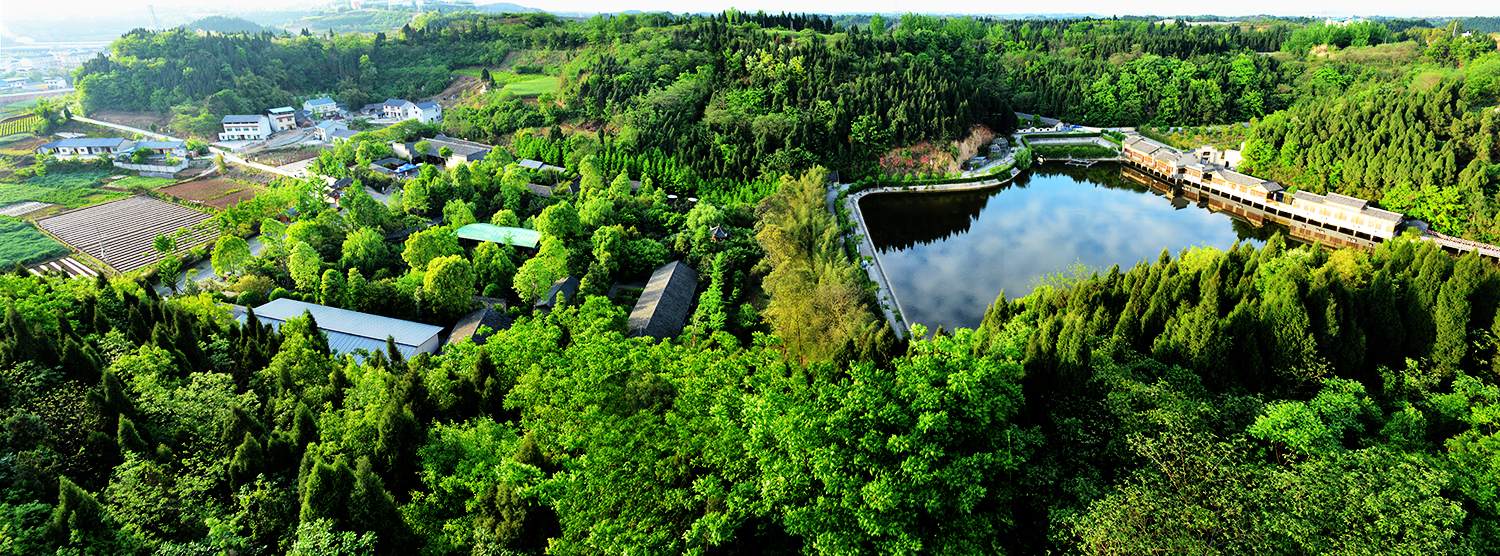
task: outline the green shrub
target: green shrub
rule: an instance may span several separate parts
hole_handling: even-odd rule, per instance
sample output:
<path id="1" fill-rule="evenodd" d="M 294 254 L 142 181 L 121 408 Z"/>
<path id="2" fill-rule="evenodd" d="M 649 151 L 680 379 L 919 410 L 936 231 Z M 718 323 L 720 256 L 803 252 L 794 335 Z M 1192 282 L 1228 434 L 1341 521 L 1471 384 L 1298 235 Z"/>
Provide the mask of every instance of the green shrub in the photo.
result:
<path id="1" fill-rule="evenodd" d="M 269 297 L 269 301 L 273 301 L 284 298 L 291 297 L 290 293 L 286 289 L 278 287 L 271 291 Z"/>
<path id="2" fill-rule="evenodd" d="M 265 303 L 265 297 L 260 291 L 247 291 L 239 294 L 236 299 L 235 303 L 242 306 L 251 307 Z M 273 296 L 276 294 L 273 291 Z"/>

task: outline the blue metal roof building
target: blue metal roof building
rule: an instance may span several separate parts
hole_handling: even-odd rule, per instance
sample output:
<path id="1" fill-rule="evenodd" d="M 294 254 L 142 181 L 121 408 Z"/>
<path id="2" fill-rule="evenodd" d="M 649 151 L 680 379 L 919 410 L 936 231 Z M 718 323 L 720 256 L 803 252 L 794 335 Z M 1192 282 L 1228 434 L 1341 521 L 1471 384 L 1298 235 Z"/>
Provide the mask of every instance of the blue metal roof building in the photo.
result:
<path id="1" fill-rule="evenodd" d="M 339 353 L 351 353 L 360 348 L 373 352 L 385 349 L 387 336 L 393 337 L 397 348 L 407 358 L 419 353 L 434 353 L 439 346 L 441 327 L 303 302 L 288 298 L 281 298 L 254 309 L 258 318 L 278 329 L 288 319 L 301 316 L 306 312 L 311 313 L 321 330 L 327 334 L 330 350 Z"/>

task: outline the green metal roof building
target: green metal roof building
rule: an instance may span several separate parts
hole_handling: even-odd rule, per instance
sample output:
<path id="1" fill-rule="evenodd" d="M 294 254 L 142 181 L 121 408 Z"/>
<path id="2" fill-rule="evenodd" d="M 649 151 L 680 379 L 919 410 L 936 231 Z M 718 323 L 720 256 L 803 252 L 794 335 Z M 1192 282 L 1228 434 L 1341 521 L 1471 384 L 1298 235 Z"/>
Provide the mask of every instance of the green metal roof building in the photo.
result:
<path id="1" fill-rule="evenodd" d="M 477 223 L 464 226 L 456 231 L 458 238 L 508 244 L 513 246 L 534 249 L 538 246 L 541 235 L 538 231 L 523 228 L 507 227 L 502 227 L 484 223 Z"/>

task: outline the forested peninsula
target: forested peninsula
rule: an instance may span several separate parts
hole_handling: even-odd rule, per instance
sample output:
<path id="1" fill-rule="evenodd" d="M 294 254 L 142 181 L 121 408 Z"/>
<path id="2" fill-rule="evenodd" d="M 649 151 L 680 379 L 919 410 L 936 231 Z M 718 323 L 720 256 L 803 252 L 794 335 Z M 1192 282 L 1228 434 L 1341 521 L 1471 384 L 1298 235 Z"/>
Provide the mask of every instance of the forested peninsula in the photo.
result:
<path id="1" fill-rule="evenodd" d="M 1403 20 L 1335 25 L 1290 18 L 1205 26 L 1147 18 L 1018 21 L 924 16 L 848 17 L 732 12 L 709 15 L 637 14 L 569 21 L 546 14 L 424 14 L 400 30 L 376 34 L 130 32 L 77 72 L 78 112 L 148 109 L 170 114 L 173 134 L 213 136 L 223 116 L 327 94 L 348 105 L 437 96 L 468 70 L 484 85 L 432 124 L 411 121 L 361 132 L 309 162 L 310 172 L 355 183 L 329 205 L 321 180 L 279 178 L 258 195 L 212 213 L 214 281 L 150 284 L 163 269 L 83 278 L 18 269 L 0 276 L 0 551 L 16 554 L 96 555 L 927 554 L 1496 554 L 1500 542 L 1500 268 L 1474 253 L 1457 257 L 1409 233 L 1367 249 L 1334 249 L 1284 238 L 1162 253 L 1151 261 L 1041 276 L 1027 296 L 995 298 L 976 329 L 891 328 L 830 187 L 951 178 L 976 145 L 1029 125 L 1017 112 L 1094 126 L 1128 126 L 1176 147 L 1243 146 L 1242 170 L 1297 190 L 1354 194 L 1473 241 L 1500 241 L 1500 42 L 1455 23 Z M 444 328 L 477 310 L 502 318 L 431 353 L 408 354 L 392 335 L 384 348 L 344 351 L 311 313 L 273 322 L 254 313 L 270 299 L 323 305 Z M 683 329 L 672 338 L 641 337 L 632 309 L 674 261 L 696 270 Z M 482 158 L 440 166 L 421 144 L 439 133 L 495 145 Z M 534 233 L 534 245 L 460 239 L 457 229 L 479 224 Z M 400 181 L 369 169 L 399 147 L 428 162 Z M 522 98 L 503 86 L 524 74 L 557 78 L 557 90 Z M 63 176 L 77 164 L 39 160 L 32 172 Z M 180 265 L 166 246 L 153 257 Z"/>

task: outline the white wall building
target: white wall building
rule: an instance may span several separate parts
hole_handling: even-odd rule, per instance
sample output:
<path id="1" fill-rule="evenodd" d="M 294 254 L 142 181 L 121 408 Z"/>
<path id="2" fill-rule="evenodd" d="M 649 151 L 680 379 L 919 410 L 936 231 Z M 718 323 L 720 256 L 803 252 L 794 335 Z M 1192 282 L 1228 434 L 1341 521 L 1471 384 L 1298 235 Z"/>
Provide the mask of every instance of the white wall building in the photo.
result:
<path id="1" fill-rule="evenodd" d="M 289 106 L 275 108 L 268 110 L 271 121 L 271 127 L 274 132 L 280 132 L 296 128 L 296 118 L 295 109 Z"/>
<path id="2" fill-rule="evenodd" d="M 325 97 L 305 101 L 302 108 L 315 118 L 321 118 L 336 114 L 338 111 L 338 106 L 332 98 Z"/>
<path id="3" fill-rule="evenodd" d="M 64 139 L 44 144 L 35 149 L 36 154 L 41 154 L 49 152 L 60 157 L 87 156 L 105 156 L 134 150 L 135 142 L 122 138 L 75 138 L 73 139 Z"/>
<path id="4" fill-rule="evenodd" d="M 219 136 L 219 141 L 256 141 L 265 140 L 272 132 L 270 120 L 266 115 L 228 115 L 221 120 L 224 130 Z"/>

